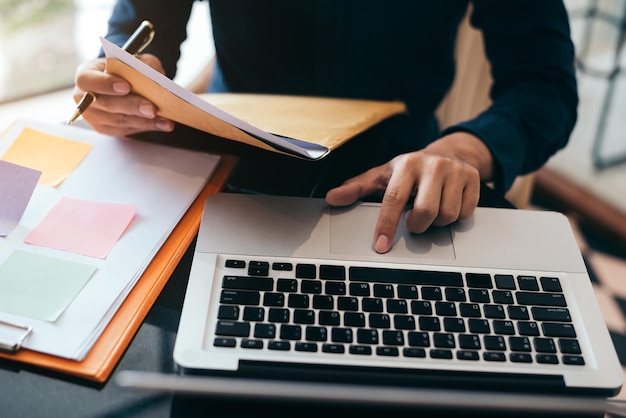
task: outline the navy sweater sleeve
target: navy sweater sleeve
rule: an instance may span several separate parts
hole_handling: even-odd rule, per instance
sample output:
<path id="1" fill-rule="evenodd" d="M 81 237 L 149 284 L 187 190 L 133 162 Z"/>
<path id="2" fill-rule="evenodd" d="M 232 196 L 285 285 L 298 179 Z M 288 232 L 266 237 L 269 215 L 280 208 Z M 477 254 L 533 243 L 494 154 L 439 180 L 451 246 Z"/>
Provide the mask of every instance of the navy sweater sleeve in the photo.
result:
<path id="1" fill-rule="evenodd" d="M 153 23 L 155 30 L 155 37 L 144 53 L 155 53 L 160 59 L 168 77 L 173 78 L 176 72 L 177 61 L 180 57 L 180 46 L 187 36 L 186 27 L 194 0 L 161 1 L 157 2 L 150 0 L 117 0 L 108 23 L 108 31 L 106 38 L 120 47 L 143 20 L 149 20 Z"/>
<path id="2" fill-rule="evenodd" d="M 496 189 L 502 192 L 508 189 L 517 175 L 534 171 L 541 167 L 552 155 L 565 146 L 576 122 L 578 99 L 574 65 L 574 48 L 571 40 L 567 13 L 562 2 L 553 0 L 508 1 L 494 0 L 475 0 L 471 23 L 483 32 L 487 57 L 490 62 L 494 82 L 491 91 L 492 106 L 474 119 L 449 128 L 443 134 L 461 130 L 470 132 L 483 140 L 490 149 L 497 165 L 495 183 Z"/>

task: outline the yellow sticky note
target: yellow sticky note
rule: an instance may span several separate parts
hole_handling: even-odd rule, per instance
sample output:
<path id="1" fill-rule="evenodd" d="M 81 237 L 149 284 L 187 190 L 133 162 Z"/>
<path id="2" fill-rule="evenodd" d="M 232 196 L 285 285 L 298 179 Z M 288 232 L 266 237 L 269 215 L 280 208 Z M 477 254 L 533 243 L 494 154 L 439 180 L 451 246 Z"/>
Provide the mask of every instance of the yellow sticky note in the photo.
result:
<path id="1" fill-rule="evenodd" d="M 24 129 L 6 152 L 0 159 L 9 162 L 43 172 L 38 183 L 55 187 L 59 185 L 80 163 L 84 159 L 91 149 L 92 145 L 56 136 L 29 128 Z"/>

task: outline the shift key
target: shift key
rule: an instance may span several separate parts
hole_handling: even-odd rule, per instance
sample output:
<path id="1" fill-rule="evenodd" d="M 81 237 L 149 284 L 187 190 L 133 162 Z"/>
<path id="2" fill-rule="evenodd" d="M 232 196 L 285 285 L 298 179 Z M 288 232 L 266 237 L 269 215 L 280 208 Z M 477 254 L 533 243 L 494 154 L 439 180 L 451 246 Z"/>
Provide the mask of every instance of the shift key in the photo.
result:
<path id="1" fill-rule="evenodd" d="M 221 321 L 218 321 L 215 334 L 221 336 L 228 336 L 245 337 L 249 336 L 250 330 L 250 324 L 247 322 Z"/>

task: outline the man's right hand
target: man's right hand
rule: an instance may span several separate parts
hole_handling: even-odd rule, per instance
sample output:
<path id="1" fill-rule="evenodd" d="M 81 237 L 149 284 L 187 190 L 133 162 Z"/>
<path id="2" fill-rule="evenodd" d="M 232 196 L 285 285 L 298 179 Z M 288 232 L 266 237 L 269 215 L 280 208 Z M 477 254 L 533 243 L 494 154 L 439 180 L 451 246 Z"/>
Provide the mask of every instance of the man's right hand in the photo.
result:
<path id="1" fill-rule="evenodd" d="M 170 131 L 174 129 L 173 121 L 157 116 L 157 109 L 155 105 L 143 97 L 130 93 L 130 84 L 123 79 L 105 72 L 106 62 L 104 58 L 100 58 L 85 63 L 79 66 L 76 73 L 73 95 L 74 100 L 78 103 L 86 92 L 91 92 L 96 95 L 96 99 L 81 116 L 98 132 L 114 136 L 124 136 L 147 131 Z M 142 54 L 137 57 L 160 72 L 164 73 L 160 60 L 152 54 Z"/>

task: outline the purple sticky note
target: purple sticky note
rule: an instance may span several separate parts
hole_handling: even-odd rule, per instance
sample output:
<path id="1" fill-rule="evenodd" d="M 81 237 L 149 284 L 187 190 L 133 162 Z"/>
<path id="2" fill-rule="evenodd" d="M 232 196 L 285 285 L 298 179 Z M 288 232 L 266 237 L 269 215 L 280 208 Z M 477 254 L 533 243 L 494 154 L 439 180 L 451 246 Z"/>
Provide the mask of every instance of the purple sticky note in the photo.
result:
<path id="1" fill-rule="evenodd" d="M 19 223 L 42 173 L 36 170 L 0 160 L 0 236 L 7 236 Z"/>

